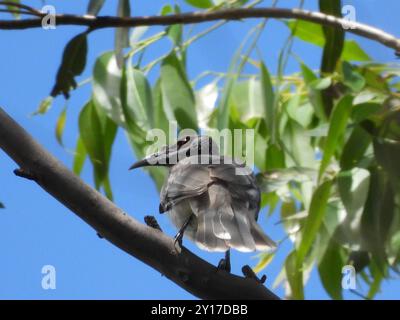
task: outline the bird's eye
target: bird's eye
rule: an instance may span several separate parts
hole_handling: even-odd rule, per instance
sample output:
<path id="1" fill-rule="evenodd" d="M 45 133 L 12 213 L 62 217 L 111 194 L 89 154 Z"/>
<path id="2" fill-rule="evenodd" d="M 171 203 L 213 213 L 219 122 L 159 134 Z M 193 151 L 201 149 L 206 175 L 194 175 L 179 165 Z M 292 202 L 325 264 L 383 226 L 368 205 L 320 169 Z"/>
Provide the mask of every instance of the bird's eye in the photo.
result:
<path id="1" fill-rule="evenodd" d="M 182 147 L 184 145 L 188 142 L 189 142 L 190 138 L 190 136 L 186 136 L 184 139 L 178 140 L 178 143 L 177 141 L 178 148 Z"/>

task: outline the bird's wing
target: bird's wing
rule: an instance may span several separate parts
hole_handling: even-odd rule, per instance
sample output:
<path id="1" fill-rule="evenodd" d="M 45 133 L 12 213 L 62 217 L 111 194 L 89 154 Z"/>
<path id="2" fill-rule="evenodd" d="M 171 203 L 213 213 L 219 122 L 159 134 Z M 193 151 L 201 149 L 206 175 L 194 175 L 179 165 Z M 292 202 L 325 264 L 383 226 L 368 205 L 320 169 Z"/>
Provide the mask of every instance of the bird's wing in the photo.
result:
<path id="1" fill-rule="evenodd" d="M 172 206 L 185 199 L 200 195 L 207 191 L 207 187 L 210 182 L 209 170 L 206 166 L 198 164 L 190 164 L 190 158 L 186 158 L 173 167 L 170 172 L 166 182 L 163 186 L 160 195 L 160 213 L 169 210 Z"/>
<path id="2" fill-rule="evenodd" d="M 197 242 L 203 241 L 203 245 L 207 245 L 211 238 L 209 235 L 210 230 L 209 225 L 212 220 L 212 230 L 214 236 L 226 242 L 228 246 L 236 249 L 240 251 L 253 251 L 258 250 L 263 251 L 277 246 L 263 231 L 256 221 L 258 215 L 260 204 L 260 192 L 256 184 L 254 176 L 250 170 L 244 171 L 237 171 L 238 165 L 230 162 L 217 165 L 210 165 L 210 178 L 214 183 L 209 185 L 208 190 L 209 199 L 208 208 L 203 208 L 204 214 L 198 214 L 198 219 L 204 216 L 204 229 L 200 220 L 199 222 Z"/>

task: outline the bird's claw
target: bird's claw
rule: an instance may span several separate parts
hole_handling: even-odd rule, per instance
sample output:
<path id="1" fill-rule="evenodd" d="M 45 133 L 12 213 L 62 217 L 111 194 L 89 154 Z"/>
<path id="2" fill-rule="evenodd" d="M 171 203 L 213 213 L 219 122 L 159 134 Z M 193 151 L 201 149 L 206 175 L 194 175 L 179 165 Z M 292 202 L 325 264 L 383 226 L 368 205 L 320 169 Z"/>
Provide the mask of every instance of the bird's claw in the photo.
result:
<path id="1" fill-rule="evenodd" d="M 264 275 L 260 278 L 259 279 L 253 270 L 252 270 L 250 266 L 246 265 L 242 267 L 242 271 L 243 275 L 247 278 L 250 278 L 260 283 L 260 284 L 264 284 L 266 280 L 266 275 Z"/>
<path id="2" fill-rule="evenodd" d="M 218 265 L 218 270 L 223 270 L 229 273 L 231 272 L 230 254 L 230 250 L 227 250 L 225 253 L 225 258 L 221 259 Z"/>
<path id="3" fill-rule="evenodd" d="M 183 233 L 179 232 L 175 235 L 174 240 L 174 245 L 175 249 L 179 252 L 181 252 L 182 248 L 183 240 Z"/>
<path id="4" fill-rule="evenodd" d="M 231 272 L 231 268 L 230 263 L 227 263 L 226 259 L 222 258 L 219 262 L 218 267 L 217 265 L 218 270 L 223 270 L 229 273 Z"/>

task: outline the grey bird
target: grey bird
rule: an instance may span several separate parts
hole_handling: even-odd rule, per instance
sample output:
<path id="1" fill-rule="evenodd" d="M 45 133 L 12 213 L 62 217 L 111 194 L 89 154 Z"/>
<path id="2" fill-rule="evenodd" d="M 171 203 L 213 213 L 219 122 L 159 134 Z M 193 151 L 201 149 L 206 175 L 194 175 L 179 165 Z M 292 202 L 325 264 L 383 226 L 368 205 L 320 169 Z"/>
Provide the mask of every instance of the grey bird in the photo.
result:
<path id="1" fill-rule="evenodd" d="M 234 159 L 220 155 L 217 146 L 210 136 L 185 136 L 177 141 L 174 145 L 166 146 L 159 151 L 132 165 L 130 169 L 146 166 L 168 166 L 169 174 L 161 190 L 160 197 L 160 213 L 168 212 L 169 217 L 178 230 L 175 240 L 181 245 L 183 234 L 204 250 L 226 252 L 226 256 L 221 265 L 224 269 L 230 269 L 229 252 L 230 247 L 243 252 L 268 250 L 276 247 L 275 242 L 268 237 L 256 222 L 260 208 L 260 192 L 252 172 L 243 164 L 235 163 Z"/>

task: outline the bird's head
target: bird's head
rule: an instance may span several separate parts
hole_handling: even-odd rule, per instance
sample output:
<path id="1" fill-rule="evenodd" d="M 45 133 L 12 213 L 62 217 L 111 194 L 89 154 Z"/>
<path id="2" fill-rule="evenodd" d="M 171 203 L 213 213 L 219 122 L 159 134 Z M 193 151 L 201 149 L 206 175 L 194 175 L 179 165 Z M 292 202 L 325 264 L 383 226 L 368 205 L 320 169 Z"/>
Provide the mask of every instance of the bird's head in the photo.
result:
<path id="1" fill-rule="evenodd" d="M 218 147 L 212 139 L 211 137 L 207 136 L 187 135 L 178 139 L 177 143 L 161 148 L 161 150 L 148 156 L 132 165 L 129 169 L 131 170 L 137 168 L 147 166 L 172 166 L 176 164 L 181 160 L 190 157 L 197 156 L 203 159 L 206 157 L 219 155 L 219 151 Z M 198 163 L 203 163 L 200 158 Z"/>

